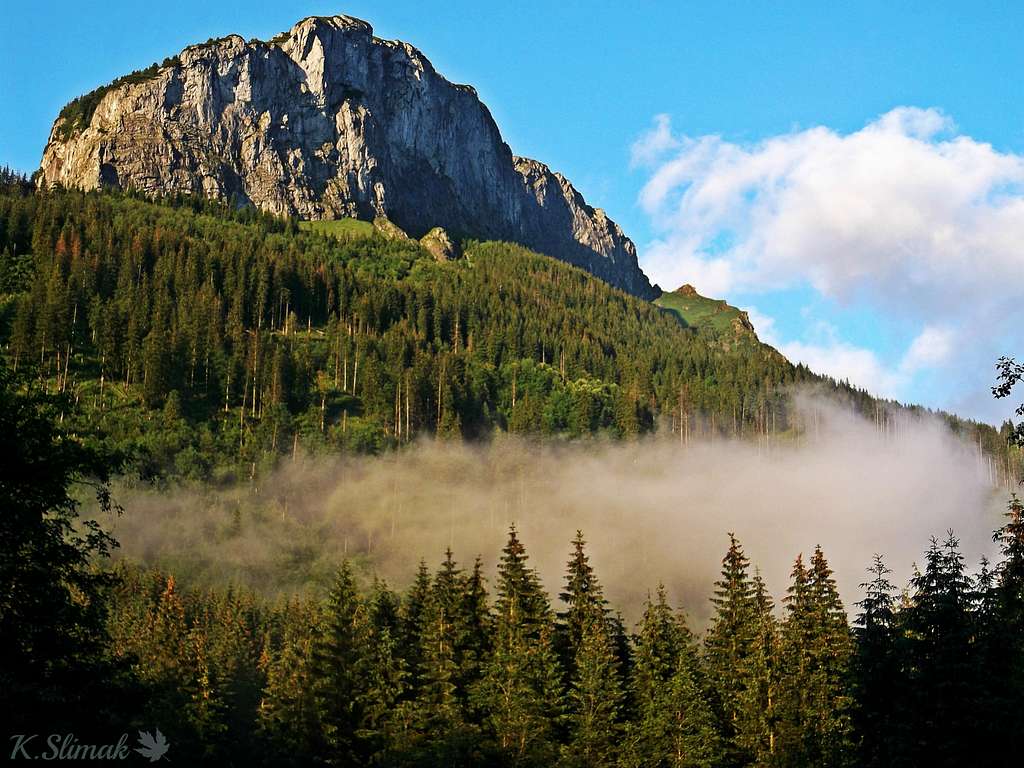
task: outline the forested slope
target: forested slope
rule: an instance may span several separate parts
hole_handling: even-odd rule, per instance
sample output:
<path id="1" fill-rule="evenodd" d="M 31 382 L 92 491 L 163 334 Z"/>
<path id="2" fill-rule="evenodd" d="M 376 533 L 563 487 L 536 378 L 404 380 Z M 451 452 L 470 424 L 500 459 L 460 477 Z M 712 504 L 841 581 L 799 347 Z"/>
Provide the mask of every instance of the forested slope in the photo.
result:
<path id="1" fill-rule="evenodd" d="M 205 478 L 220 472 L 255 472 L 280 454 L 300 450 L 380 451 L 427 435 L 480 440 L 502 431 L 574 438 L 597 435 L 619 438 L 657 431 L 693 436 L 785 434 L 795 429 L 786 395 L 792 384 L 817 384 L 873 417 L 892 408 L 851 387 L 815 376 L 745 333 L 713 326 L 689 328 L 653 305 L 618 291 L 578 269 L 507 243 L 469 243 L 463 259 L 439 264 L 414 241 L 390 240 L 377 233 L 339 238 L 297 228 L 296 222 L 189 198 L 152 202 L 118 193 L 66 191 L 34 192 L 24 180 L 7 175 L 0 195 L 0 332 L 11 367 L 33 366 L 50 389 L 73 394 L 89 421 L 135 455 L 138 470 Z M 992 428 L 950 420 L 1006 465 L 1005 440 Z"/>

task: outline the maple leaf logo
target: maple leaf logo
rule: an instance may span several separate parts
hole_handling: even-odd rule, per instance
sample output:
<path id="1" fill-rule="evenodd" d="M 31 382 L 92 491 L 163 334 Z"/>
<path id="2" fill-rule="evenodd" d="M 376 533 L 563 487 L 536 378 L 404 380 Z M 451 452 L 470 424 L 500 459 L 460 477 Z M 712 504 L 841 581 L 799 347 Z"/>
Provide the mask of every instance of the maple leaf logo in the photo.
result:
<path id="1" fill-rule="evenodd" d="M 159 729 L 155 727 L 153 735 L 147 732 L 140 731 L 138 741 L 140 746 L 134 750 L 139 753 L 144 757 L 148 758 L 150 762 L 155 762 L 161 759 L 168 750 L 169 745 L 166 739 Z"/>

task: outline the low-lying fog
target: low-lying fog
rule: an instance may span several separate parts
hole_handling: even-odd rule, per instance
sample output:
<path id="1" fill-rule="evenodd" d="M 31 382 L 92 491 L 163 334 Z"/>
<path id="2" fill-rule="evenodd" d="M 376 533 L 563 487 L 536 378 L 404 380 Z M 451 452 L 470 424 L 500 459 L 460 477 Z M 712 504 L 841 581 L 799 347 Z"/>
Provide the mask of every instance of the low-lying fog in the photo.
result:
<path id="1" fill-rule="evenodd" d="M 663 580 L 671 595 L 699 623 L 710 613 L 708 599 L 732 530 L 778 600 L 785 593 L 794 556 L 820 543 L 834 569 L 850 614 L 874 552 L 882 553 L 902 586 L 932 537 L 954 528 L 971 569 L 982 554 L 993 555 L 992 530 L 999 524 L 1008 494 L 992 486 L 975 447 L 958 442 L 938 420 L 905 420 L 899 428 L 880 432 L 875 425 L 817 401 L 802 399 L 801 408 L 817 413 L 816 427 L 798 440 L 690 442 L 652 439 L 633 443 L 540 444 L 504 438 L 482 447 L 429 442 L 379 458 L 286 460 L 272 476 L 233 490 L 120 490 L 116 496 L 126 511 L 121 518 L 104 520 L 122 544 L 120 555 L 161 566 L 203 581 L 239 581 L 271 593 L 323 585 L 344 555 L 398 587 L 407 586 L 421 557 L 434 569 L 449 545 L 466 568 L 481 553 L 491 575 L 511 522 L 516 524 L 532 561 L 553 596 L 558 593 L 575 529 L 583 529 L 593 564 L 612 604 L 633 621 L 648 590 Z"/>

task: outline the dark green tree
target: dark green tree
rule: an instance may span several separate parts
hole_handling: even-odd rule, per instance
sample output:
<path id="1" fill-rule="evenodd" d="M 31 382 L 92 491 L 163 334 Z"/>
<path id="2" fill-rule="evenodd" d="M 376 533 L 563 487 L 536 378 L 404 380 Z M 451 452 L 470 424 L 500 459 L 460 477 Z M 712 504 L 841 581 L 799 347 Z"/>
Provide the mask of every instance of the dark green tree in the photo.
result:
<path id="1" fill-rule="evenodd" d="M 984 592 L 991 607 L 984 619 L 986 643 L 986 680 L 991 681 L 992 689 L 988 718 L 1005 764 L 1019 756 L 1024 748 L 1024 505 L 1014 494 L 1008 504 L 1005 523 L 993 534 L 1003 558 L 993 573 L 994 583 Z"/>
<path id="2" fill-rule="evenodd" d="M 876 554 L 869 572 L 871 580 L 860 585 L 864 596 L 858 604 L 862 611 L 857 615 L 855 631 L 856 647 L 853 664 L 856 705 L 853 716 L 860 739 L 858 764 L 868 767 L 893 765 L 895 761 L 893 749 L 899 737 L 897 725 L 901 718 L 901 687 L 899 683 L 901 673 L 897 642 L 898 630 L 896 611 L 895 586 L 888 580 L 892 571 L 886 566 L 881 555 Z"/>
<path id="3" fill-rule="evenodd" d="M 632 768 L 661 768 L 669 766 L 718 766 L 724 757 L 713 711 L 706 697 L 695 640 L 682 615 L 675 615 L 668 605 L 664 587 L 660 584 L 655 601 L 648 597 L 639 631 L 635 639 L 635 663 L 631 684 L 632 716 L 626 724 L 621 753 L 621 763 Z"/>
<path id="4" fill-rule="evenodd" d="M 575 664 L 575 658 L 581 646 L 585 627 L 595 618 L 604 622 L 607 610 L 602 588 L 596 577 L 585 550 L 585 542 L 582 532 L 578 530 L 572 543 L 573 551 L 566 570 L 565 586 L 559 597 L 566 607 L 557 614 L 558 626 L 559 648 L 565 664 L 571 673 Z"/>
<path id="5" fill-rule="evenodd" d="M 330 592 L 320 631 L 312 650 L 312 662 L 317 712 L 325 747 L 324 752 L 329 763 L 340 765 L 351 765 L 358 755 L 357 732 L 362 726 L 364 713 L 362 705 L 367 684 L 366 669 L 368 625 L 365 607 L 357 592 L 350 564 L 345 560 L 339 569 Z"/>
<path id="6" fill-rule="evenodd" d="M 753 758 L 740 735 L 749 722 L 758 720 L 761 713 L 749 711 L 748 706 L 759 706 L 758 698 L 750 693 L 757 685 L 752 658 L 756 650 L 761 632 L 754 584 L 748 572 L 750 563 L 737 539 L 730 533 L 730 546 L 722 562 L 721 578 L 716 582 L 712 601 L 715 611 L 704 642 L 704 655 L 710 684 L 715 697 L 715 706 L 720 714 L 723 734 L 727 740 L 730 763 L 741 764 L 750 762 Z"/>
<path id="7" fill-rule="evenodd" d="M 1001 357 L 997 362 L 997 383 L 992 389 L 993 395 L 997 398 L 1004 398 L 1010 396 L 1016 384 L 1024 379 L 1024 364 L 1017 363 L 1015 359 L 1010 357 Z M 1015 428 L 1010 436 L 1010 440 L 1020 446 L 1024 446 L 1024 419 Z M 1016 416 L 1024 417 L 1024 402 L 1015 409 Z"/>
<path id="8" fill-rule="evenodd" d="M 771 765 L 775 760 L 778 698 L 780 685 L 779 656 L 779 630 L 773 614 L 774 608 L 773 601 L 759 573 L 755 572 L 752 582 L 757 632 L 749 655 L 746 660 L 749 683 L 742 693 L 736 732 L 736 741 L 745 752 L 752 756 L 754 765 Z"/>
<path id="9" fill-rule="evenodd" d="M 280 764 L 298 765 L 310 756 L 319 754 L 323 747 L 320 716 L 316 693 L 318 683 L 312 661 L 316 636 L 312 630 L 319 622 L 314 608 L 306 607 L 297 602 L 291 602 L 285 607 L 281 638 L 277 649 L 266 648 L 261 664 L 266 676 L 266 683 L 259 709 L 259 728 L 263 743 L 267 743 L 274 760 Z"/>
<path id="10" fill-rule="evenodd" d="M 852 640 L 846 617 L 831 570 L 820 548 L 816 547 L 810 568 L 805 568 L 802 557 L 797 557 L 785 603 L 787 615 L 781 631 L 781 682 L 779 694 L 779 757 L 782 764 L 797 766 L 838 766 L 850 764 L 853 746 L 849 674 L 852 652 Z"/>
<path id="11" fill-rule="evenodd" d="M 943 544 L 933 539 L 925 558 L 925 569 L 913 577 L 910 605 L 900 612 L 901 661 L 906 671 L 905 683 L 909 692 L 903 718 L 906 734 L 900 746 L 907 752 L 898 756 L 909 763 L 948 766 L 968 764 L 973 761 L 980 730 L 980 695 L 985 686 L 977 679 L 981 666 L 977 641 L 979 634 L 973 610 L 976 598 L 973 582 L 967 573 L 957 538 L 950 532 Z"/>
<path id="12" fill-rule="evenodd" d="M 549 765 L 556 757 L 556 740 L 563 718 L 562 674 L 554 647 L 553 616 L 535 571 L 527 565 L 528 556 L 513 526 L 499 564 L 493 648 L 475 693 L 476 706 L 485 713 L 485 724 L 502 756 L 510 765 Z"/>
<path id="13" fill-rule="evenodd" d="M 88 722 L 115 722 L 119 704 L 118 673 L 106 662 L 106 593 L 113 577 L 101 567 L 115 542 L 95 520 L 80 518 L 78 488 L 94 493 L 101 516 L 114 510 L 107 481 L 120 464 L 120 457 L 102 449 L 86 435 L 67 427 L 73 404 L 70 399 L 46 394 L 20 374 L 15 376 L 0 357 L 0 430 L 6 436 L 0 447 L 0 586 L 0 655 L 4 659 L 0 673 L 0 698 L 12 732 L 42 727 L 47 732 Z"/>
<path id="14" fill-rule="evenodd" d="M 568 715 L 569 741 L 562 749 L 562 765 L 584 768 L 598 768 L 615 765 L 621 736 L 620 716 L 623 698 L 618 659 L 608 625 L 601 610 L 595 610 L 582 628 L 582 635 L 574 657 L 573 673 L 568 694 Z"/>

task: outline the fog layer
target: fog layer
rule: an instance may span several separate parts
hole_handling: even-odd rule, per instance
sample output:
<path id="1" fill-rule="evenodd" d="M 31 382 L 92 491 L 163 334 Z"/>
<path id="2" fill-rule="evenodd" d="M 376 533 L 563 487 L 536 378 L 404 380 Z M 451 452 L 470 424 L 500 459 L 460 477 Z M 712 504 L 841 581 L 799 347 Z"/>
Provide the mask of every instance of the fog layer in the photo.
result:
<path id="1" fill-rule="evenodd" d="M 970 564 L 992 551 L 991 532 L 999 523 L 1006 493 L 992 487 L 973 446 L 961 443 L 936 421 L 908 421 L 886 430 L 819 402 L 802 400 L 806 435 L 758 442 L 650 440 L 628 443 L 541 444 L 504 438 L 483 447 L 427 442 L 384 457 L 352 459 L 298 458 L 257 483 L 227 490 L 118 491 L 125 514 L 104 521 L 123 545 L 119 554 L 209 581 L 235 580 L 272 593 L 324 585 L 343 556 L 400 588 L 408 584 L 421 557 L 434 567 L 449 545 L 464 567 L 479 553 L 491 573 L 513 522 L 552 595 L 557 594 L 575 530 L 583 530 L 592 562 L 611 602 L 633 620 L 648 590 L 664 581 L 673 599 L 700 621 L 710 613 L 708 599 L 732 530 L 777 597 L 784 595 L 794 557 L 820 543 L 835 571 L 850 612 L 873 554 L 882 552 L 902 584 L 932 537 L 954 528 Z"/>

